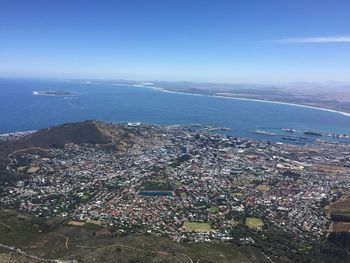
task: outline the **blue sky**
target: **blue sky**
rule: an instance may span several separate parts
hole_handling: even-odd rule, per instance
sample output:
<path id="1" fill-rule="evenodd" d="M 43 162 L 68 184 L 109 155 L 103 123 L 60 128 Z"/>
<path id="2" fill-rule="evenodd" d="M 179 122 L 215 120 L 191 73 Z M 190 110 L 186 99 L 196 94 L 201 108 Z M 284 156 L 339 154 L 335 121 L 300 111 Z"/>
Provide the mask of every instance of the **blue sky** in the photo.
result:
<path id="1" fill-rule="evenodd" d="M 344 0 L 240 0 L 199 0 L 172 0 L 78 1 L 0 0 L 0 76 L 24 77 L 86 78 L 161 80 L 179 80 L 225 82 L 265 82 L 319 81 L 350 81 L 350 0 Z"/>

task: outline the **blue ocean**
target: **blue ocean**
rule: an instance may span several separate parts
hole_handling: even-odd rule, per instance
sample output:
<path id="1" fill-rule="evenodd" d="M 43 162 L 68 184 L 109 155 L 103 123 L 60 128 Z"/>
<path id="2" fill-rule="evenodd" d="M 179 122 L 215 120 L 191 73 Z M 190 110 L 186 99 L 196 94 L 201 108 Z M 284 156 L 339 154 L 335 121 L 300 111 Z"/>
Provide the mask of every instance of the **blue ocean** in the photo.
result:
<path id="1" fill-rule="evenodd" d="M 111 82 L 90 82 L 46 80 L 11 79 L 0 79 L 0 133 L 31 130 L 35 130 L 68 122 L 73 122 L 94 119 L 109 122 L 137 122 L 157 124 L 199 124 L 220 127 L 226 127 L 232 130 L 228 132 L 232 135 L 264 140 L 281 141 L 283 136 L 287 136 L 281 129 L 286 128 L 304 131 L 315 131 L 325 133 L 350 134 L 350 117 L 335 113 L 312 109 L 293 106 L 252 101 L 236 100 L 221 98 L 170 93 L 147 88 L 124 85 L 115 85 Z M 34 96 L 32 91 L 53 91 L 72 91 L 76 96 Z M 257 134 L 255 130 L 262 130 L 277 134 L 273 136 L 265 134 Z M 311 136 L 306 136 L 308 140 L 318 139 Z"/>

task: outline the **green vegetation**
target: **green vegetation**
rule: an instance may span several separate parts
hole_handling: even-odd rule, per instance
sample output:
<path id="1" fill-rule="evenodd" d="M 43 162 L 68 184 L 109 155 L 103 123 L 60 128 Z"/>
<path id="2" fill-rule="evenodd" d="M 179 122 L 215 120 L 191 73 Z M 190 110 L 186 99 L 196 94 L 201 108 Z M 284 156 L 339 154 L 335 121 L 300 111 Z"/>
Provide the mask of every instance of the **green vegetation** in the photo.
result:
<path id="1" fill-rule="evenodd" d="M 247 179 L 239 179 L 241 180 L 237 180 L 232 183 L 236 186 L 245 186 L 250 184 L 251 182 Z"/>
<path id="2" fill-rule="evenodd" d="M 148 263 L 153 262 L 173 262 L 177 263 L 192 262 L 266 262 L 265 257 L 255 248 L 247 246 L 238 246 L 234 244 L 194 243 L 189 244 L 174 242 L 167 238 L 150 235 L 135 234 L 123 235 L 95 224 L 71 221 L 66 223 L 60 220 L 37 218 L 24 214 L 20 214 L 13 210 L 0 210 L 0 243 L 21 249 L 30 254 L 47 259 L 75 260 L 79 262 L 119 262 L 123 263 L 140 262 Z M 0 262 L 38 262 L 4 249 L 0 247 Z M 197 227 L 206 225 L 206 229 L 210 228 L 209 224 L 195 223 Z"/>
<path id="3" fill-rule="evenodd" d="M 176 187 L 181 187 L 182 185 L 182 183 L 178 181 L 174 181 L 176 182 L 174 183 Z"/>
<path id="4" fill-rule="evenodd" d="M 85 203 L 86 202 L 94 195 L 88 192 L 87 193 L 83 193 L 85 194 L 81 197 L 81 201 Z"/>
<path id="5" fill-rule="evenodd" d="M 165 183 L 166 182 L 166 178 L 163 176 L 158 176 L 160 175 L 156 176 L 152 176 L 150 180 L 150 181 L 161 182 Z"/>
<path id="6" fill-rule="evenodd" d="M 261 220 L 263 219 L 253 217 L 249 217 L 247 218 L 246 219 L 246 226 L 250 227 L 249 228 L 261 230 L 264 225 L 263 221 Z"/>
<path id="7" fill-rule="evenodd" d="M 181 163 L 189 161 L 191 158 L 191 156 L 187 154 L 185 154 L 177 158 L 171 162 L 170 167 L 173 167 L 174 168 L 180 165 L 181 165 Z"/>
<path id="8" fill-rule="evenodd" d="M 264 183 L 264 181 L 259 179 L 254 179 L 250 181 L 250 183 L 256 185 L 260 185 Z"/>
<path id="9" fill-rule="evenodd" d="M 168 182 L 162 181 L 145 181 L 147 182 L 143 183 L 142 188 L 143 191 L 171 191 L 173 190 L 171 186 Z"/>
<path id="10" fill-rule="evenodd" d="M 231 193 L 231 196 L 234 197 L 242 197 L 243 195 L 243 193 L 237 192 L 233 193 Z"/>
<path id="11" fill-rule="evenodd" d="M 21 172 L 20 173 L 24 172 L 27 168 L 26 166 L 21 166 L 17 167 L 17 172 Z"/>
<path id="12" fill-rule="evenodd" d="M 219 212 L 219 209 L 216 207 L 211 207 L 207 209 L 209 213 L 215 214 Z"/>
<path id="13" fill-rule="evenodd" d="M 211 230 L 211 227 L 209 223 L 193 222 L 185 222 L 184 225 L 183 225 L 187 232 L 193 231 L 198 232 L 207 232 Z"/>

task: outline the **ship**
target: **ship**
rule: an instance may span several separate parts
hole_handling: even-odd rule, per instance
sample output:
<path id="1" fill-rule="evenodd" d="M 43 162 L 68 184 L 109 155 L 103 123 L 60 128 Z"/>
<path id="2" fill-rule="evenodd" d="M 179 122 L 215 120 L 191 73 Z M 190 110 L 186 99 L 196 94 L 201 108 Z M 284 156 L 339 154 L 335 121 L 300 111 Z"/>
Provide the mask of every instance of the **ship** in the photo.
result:
<path id="1" fill-rule="evenodd" d="M 284 140 L 296 141 L 297 139 L 297 138 L 286 136 L 282 137 L 283 141 Z"/>
<path id="2" fill-rule="evenodd" d="M 282 128 L 282 131 L 288 132 L 292 133 L 297 131 L 296 130 L 287 128 Z"/>
<path id="3" fill-rule="evenodd" d="M 322 133 L 313 131 L 304 131 L 305 136 L 306 135 L 321 136 L 322 136 Z"/>
<path id="4" fill-rule="evenodd" d="M 271 136 L 275 136 L 278 134 L 275 133 L 262 130 L 255 130 L 254 132 L 255 134 L 266 135 Z"/>

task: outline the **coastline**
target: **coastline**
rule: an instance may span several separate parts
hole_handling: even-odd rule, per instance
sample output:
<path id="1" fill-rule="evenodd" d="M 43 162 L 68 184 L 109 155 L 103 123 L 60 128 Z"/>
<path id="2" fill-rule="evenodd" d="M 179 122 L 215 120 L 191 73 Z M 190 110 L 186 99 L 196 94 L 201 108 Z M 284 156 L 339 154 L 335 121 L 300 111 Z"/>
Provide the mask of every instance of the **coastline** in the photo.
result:
<path id="1" fill-rule="evenodd" d="M 247 98 L 231 97 L 224 96 L 220 95 L 213 95 L 213 97 L 224 98 L 229 99 L 244 100 L 249 101 L 262 102 L 274 104 L 288 105 L 291 106 L 306 108 L 324 111 L 340 114 L 345 116 L 350 117 L 350 113 L 341 111 L 334 110 L 326 108 L 322 108 L 320 107 L 307 105 L 301 104 L 292 103 L 275 101 L 267 100 L 251 99 Z"/>
<path id="2" fill-rule="evenodd" d="M 197 96 L 211 97 L 225 99 L 240 100 L 247 101 L 251 101 L 265 103 L 276 104 L 292 106 L 296 107 L 307 108 L 317 110 L 325 111 L 333 113 L 340 114 L 344 116 L 350 117 L 350 113 L 341 111 L 333 110 L 328 108 L 324 108 L 320 107 L 301 104 L 285 102 L 278 101 L 264 100 L 254 99 L 239 97 L 232 97 L 220 95 L 211 95 L 196 93 L 182 92 L 178 91 L 166 90 L 168 89 L 153 86 L 149 86 L 136 84 L 135 85 L 125 84 L 126 85 L 120 84 L 114 84 L 112 85 L 121 86 L 125 86 L 138 87 L 157 90 L 160 91 L 170 93 L 186 95 Z"/>

